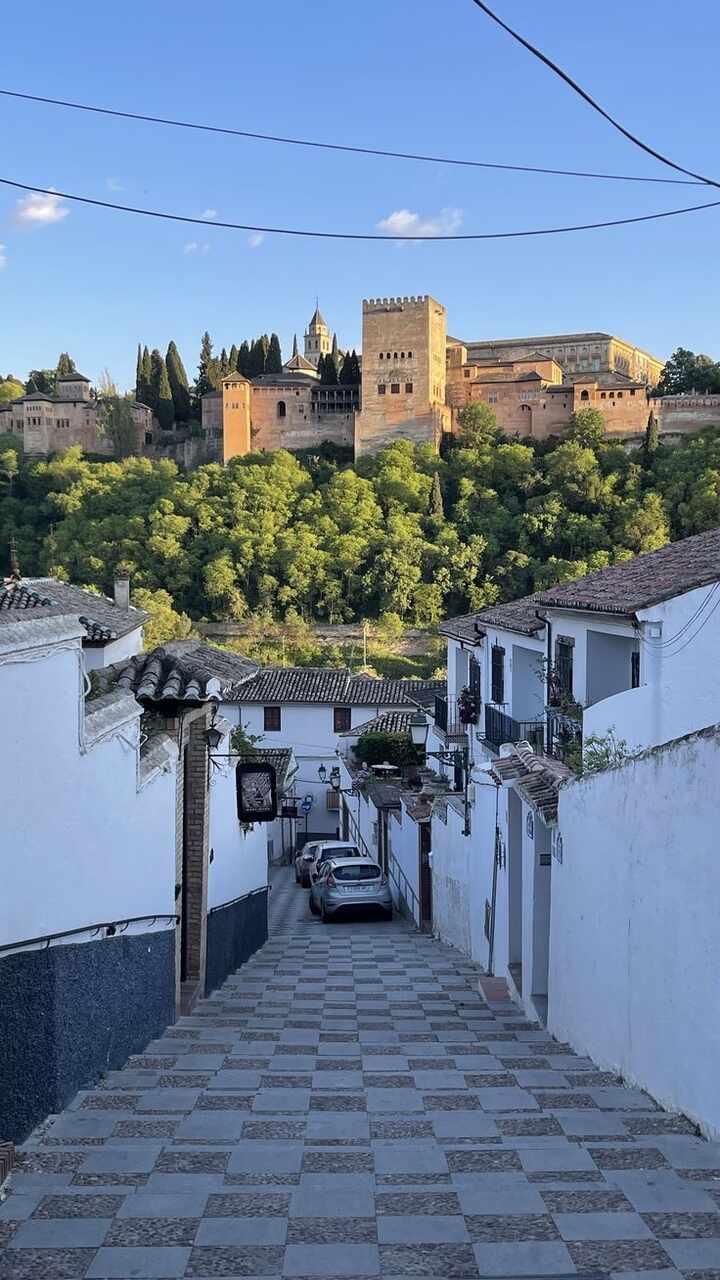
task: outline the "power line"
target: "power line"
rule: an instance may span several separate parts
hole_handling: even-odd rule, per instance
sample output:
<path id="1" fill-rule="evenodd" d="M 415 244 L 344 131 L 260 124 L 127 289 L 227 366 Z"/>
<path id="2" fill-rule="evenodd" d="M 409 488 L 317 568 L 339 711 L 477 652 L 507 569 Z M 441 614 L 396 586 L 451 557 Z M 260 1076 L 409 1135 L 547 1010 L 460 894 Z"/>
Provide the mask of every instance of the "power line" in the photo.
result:
<path id="1" fill-rule="evenodd" d="M 677 179 L 558 169 L 534 166 L 496 163 L 450 157 L 400 152 L 376 148 L 346 145 L 277 135 L 272 135 L 118 110 L 2 89 L 0 95 L 84 112 L 166 126 L 293 146 L 445 165 L 546 175 L 644 183 L 687 185 L 701 185 L 705 180 Z"/>
<path id="2" fill-rule="evenodd" d="M 700 182 L 715 187 L 720 187 L 720 182 L 694 172 L 676 163 L 634 135 L 607 111 L 581 86 L 557 64 L 529 41 L 503 21 L 483 0 L 471 0 L 475 5 L 515 40 L 559 77 L 593 109 L 601 115 L 608 123 L 633 144 L 655 159 L 674 170 Z"/>
<path id="3" fill-rule="evenodd" d="M 380 234 L 338 231 L 327 231 L 238 223 L 200 218 L 120 204 L 0 178 L 0 185 L 35 194 L 46 195 L 90 206 L 180 223 L 263 234 L 322 239 L 383 242 L 480 241 L 547 236 L 651 222 L 720 206 L 720 200 L 656 213 L 583 224 L 509 231 L 420 235 L 384 233 Z"/>

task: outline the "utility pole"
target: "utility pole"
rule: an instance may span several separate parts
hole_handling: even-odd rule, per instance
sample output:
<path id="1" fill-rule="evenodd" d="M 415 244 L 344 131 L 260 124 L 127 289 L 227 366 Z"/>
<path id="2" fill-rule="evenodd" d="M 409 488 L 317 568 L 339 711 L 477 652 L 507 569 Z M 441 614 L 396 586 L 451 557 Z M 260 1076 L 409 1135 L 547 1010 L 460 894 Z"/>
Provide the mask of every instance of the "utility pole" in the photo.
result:
<path id="1" fill-rule="evenodd" d="M 363 666 L 366 667 L 367 665 L 367 633 L 368 629 L 367 625 L 367 621 L 363 620 Z"/>

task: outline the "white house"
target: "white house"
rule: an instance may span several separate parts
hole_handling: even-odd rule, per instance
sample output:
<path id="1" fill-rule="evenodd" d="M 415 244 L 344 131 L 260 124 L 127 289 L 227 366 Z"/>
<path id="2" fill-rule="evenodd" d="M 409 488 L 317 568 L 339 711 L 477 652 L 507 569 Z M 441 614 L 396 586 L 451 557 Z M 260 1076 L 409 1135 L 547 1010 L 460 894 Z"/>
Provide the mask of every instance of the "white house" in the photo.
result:
<path id="1" fill-rule="evenodd" d="M 6 1137 L 21 1139 L 47 1114 L 61 1109 L 81 1086 L 138 1051 L 199 996 L 205 995 L 265 941 L 267 930 L 267 836 L 262 825 L 244 826 L 238 822 L 228 724 L 217 712 L 222 684 L 205 666 L 159 649 L 98 670 L 97 681 L 89 681 L 85 667 L 86 621 L 50 605 L 4 596 L 0 610 L 0 786 L 3 817 L 3 880 L 0 913 L 0 1041 L 5 1049 L 0 1104 L 0 1132 Z"/>
<path id="2" fill-rule="evenodd" d="M 433 904 L 435 928 L 447 940 L 463 948 L 490 971 L 505 977 L 529 1010 L 544 1016 L 547 1008 L 550 916 L 558 803 L 582 753 L 634 755 L 720 721 L 720 611 L 720 531 L 710 531 L 525 598 L 447 622 L 440 629 L 448 637 L 448 700 L 438 702 L 433 735 L 438 742 L 466 750 L 471 766 L 471 834 L 465 838 L 456 800 L 436 803 L 432 823 Z"/>
<path id="3" fill-rule="evenodd" d="M 140 652 L 143 647 L 143 626 L 148 620 L 148 613 L 129 605 L 129 577 L 119 574 L 114 581 L 114 599 L 109 598 L 81 587 L 53 578 L 12 578 L 0 587 L 0 610 L 20 611 L 47 610 L 76 616 L 84 626 L 83 645 L 84 669 L 88 671 L 108 666 Z"/>
<path id="4" fill-rule="evenodd" d="M 34 609 L 0 611 L 0 784 L 3 818 L 3 879 L 0 915 L 0 1034 L 5 1050 L 6 1072 L 0 1092 L 0 1132 L 8 1138 L 22 1138 L 42 1117 L 64 1106 L 76 1089 L 107 1066 L 120 1066 L 130 1053 L 138 1051 L 175 1016 L 175 808 L 177 753 L 168 735 L 159 732 L 146 752 L 140 752 L 142 710 L 133 697 L 119 690 L 87 703 L 81 650 L 87 632 L 77 617 Z"/>
<path id="5" fill-rule="evenodd" d="M 248 735 L 257 738 L 259 747 L 291 747 L 299 770 L 294 783 L 298 796 L 308 799 L 309 805 L 298 833 L 298 839 L 336 835 L 339 830 L 340 797 L 326 781 L 331 769 L 338 764 L 337 754 L 346 732 L 384 713 L 414 706 L 414 699 L 445 690 L 444 681 L 391 680 L 353 674 L 346 668 L 262 668 L 234 691 L 235 707 L 224 702 L 224 714 L 236 724 L 242 725 Z M 326 772 L 324 781 L 318 774 L 321 768 Z"/>

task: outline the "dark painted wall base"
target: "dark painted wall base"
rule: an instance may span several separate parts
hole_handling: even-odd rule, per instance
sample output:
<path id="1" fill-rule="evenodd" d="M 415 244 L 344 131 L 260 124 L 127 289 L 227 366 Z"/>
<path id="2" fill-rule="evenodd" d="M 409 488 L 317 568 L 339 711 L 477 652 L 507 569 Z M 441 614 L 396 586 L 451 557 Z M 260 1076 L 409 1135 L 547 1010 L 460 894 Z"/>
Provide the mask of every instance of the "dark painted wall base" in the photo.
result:
<path id="1" fill-rule="evenodd" d="M 175 1019 L 175 929 L 15 953 L 0 959 L 0 1138 L 21 1142 L 43 1118 L 64 1108 L 79 1088 L 90 1085 L 105 1070 L 122 1067 L 130 1054 L 138 1051 Z"/>
<path id="2" fill-rule="evenodd" d="M 206 995 L 220 986 L 228 975 L 239 967 L 263 945 L 268 936 L 267 920 L 268 890 L 264 889 L 230 905 L 213 910 L 208 916 L 207 929 Z"/>

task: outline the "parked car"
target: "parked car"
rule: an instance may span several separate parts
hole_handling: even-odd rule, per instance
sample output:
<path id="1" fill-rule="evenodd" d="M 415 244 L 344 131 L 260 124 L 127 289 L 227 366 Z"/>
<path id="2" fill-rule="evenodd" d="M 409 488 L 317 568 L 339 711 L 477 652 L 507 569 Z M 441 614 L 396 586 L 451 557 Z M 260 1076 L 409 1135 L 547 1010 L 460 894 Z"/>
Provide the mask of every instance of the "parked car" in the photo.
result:
<path id="1" fill-rule="evenodd" d="M 310 865 L 310 883 L 312 884 L 317 877 L 323 864 L 333 857 L 362 857 L 359 849 L 353 842 L 338 840 L 328 840 L 319 842 L 314 860 Z"/>
<path id="2" fill-rule="evenodd" d="M 320 916 L 326 922 L 345 909 L 362 907 L 379 911 L 388 919 L 392 919 L 393 903 L 389 883 L 380 866 L 370 859 L 363 857 L 342 857 L 327 859 L 321 866 L 318 877 L 312 884 L 309 897 L 310 912 Z"/>
<path id="3" fill-rule="evenodd" d="M 306 843 L 303 847 L 297 854 L 294 860 L 296 882 L 306 887 L 310 887 L 310 869 L 315 860 L 317 853 L 322 842 L 315 841 Z"/>

